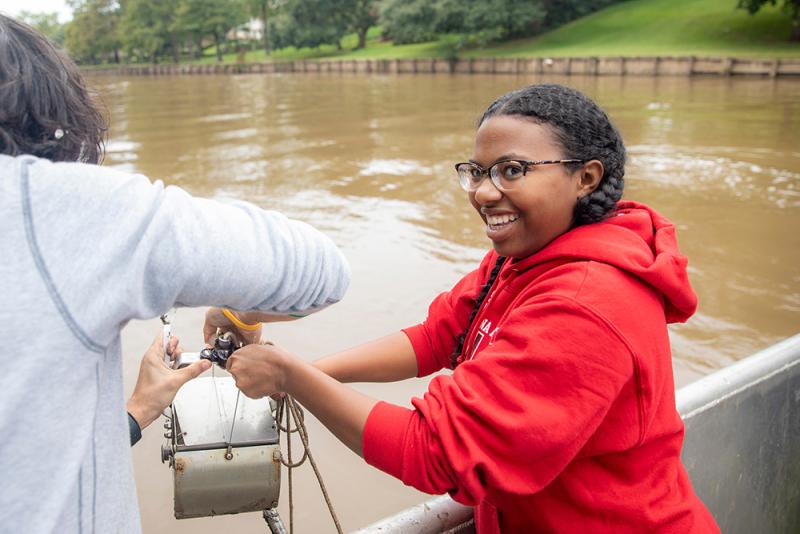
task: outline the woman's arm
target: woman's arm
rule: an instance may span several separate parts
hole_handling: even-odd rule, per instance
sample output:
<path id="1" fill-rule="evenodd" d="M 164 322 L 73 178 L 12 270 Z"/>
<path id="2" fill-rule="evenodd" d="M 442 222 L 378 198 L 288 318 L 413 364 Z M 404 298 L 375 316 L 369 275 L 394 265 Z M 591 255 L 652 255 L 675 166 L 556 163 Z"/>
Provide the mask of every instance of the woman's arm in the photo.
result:
<path id="1" fill-rule="evenodd" d="M 293 396 L 310 411 L 345 444 L 357 454 L 362 455 L 362 441 L 364 428 L 367 417 L 377 401 L 346 386 L 340 382 L 389 382 L 415 377 L 417 369 L 416 358 L 408 337 L 401 331 L 382 338 L 329 356 L 310 364 L 279 347 L 268 345 L 248 345 L 238 350 L 229 358 L 227 367 L 236 381 L 237 386 L 249 397 L 258 398 L 278 392 L 284 392 Z"/>
<path id="2" fill-rule="evenodd" d="M 381 402 L 357 392 L 277 346 L 248 345 L 233 354 L 227 365 L 238 386 L 246 395 L 256 398 L 282 391 L 295 397 L 345 444 L 372 465 L 427 493 L 449 492 L 460 502 L 476 504 L 492 491 L 531 495 L 546 485 L 568 465 L 591 438 L 622 389 L 634 375 L 632 355 L 626 343 L 604 318 L 569 299 L 545 299 L 516 310 L 503 327 L 494 343 L 482 351 L 479 358 L 466 361 L 452 375 L 433 378 L 424 397 L 412 399 L 413 410 Z M 641 419 L 635 400 L 631 405 L 631 428 L 625 429 L 625 439 L 635 440 L 641 430 L 634 424 Z"/>
<path id="3" fill-rule="evenodd" d="M 416 377 L 418 369 L 416 356 L 408 336 L 401 331 L 388 336 L 328 356 L 316 361 L 313 365 L 340 382 L 393 382 Z M 291 321 L 298 317 L 272 315 L 255 311 L 247 312 L 233 312 L 211 307 L 207 310 L 204 325 L 204 338 L 208 344 L 218 330 L 233 332 L 244 345 L 260 342 L 262 331 L 261 322 Z M 229 317 L 234 314 L 235 322 Z"/>
<path id="4" fill-rule="evenodd" d="M 38 236 L 38 245 L 45 264 L 58 266 L 48 272 L 70 314 L 89 340 L 102 348 L 118 336 L 119 326 L 134 318 L 155 317 L 175 306 L 224 306 L 239 310 L 256 310 L 280 316 L 317 311 L 343 298 L 351 275 L 345 258 L 330 239 L 307 224 L 244 202 L 219 202 L 193 197 L 181 189 L 95 165 L 55 164 L 39 161 L 30 167 L 31 207 L 38 227 L 49 229 Z M 59 210 L 48 210 L 46 193 L 56 184 L 64 204 L 92 208 L 72 210 L 67 218 Z"/>
<path id="5" fill-rule="evenodd" d="M 321 421 L 332 433 L 357 454 L 362 455 L 362 443 L 364 428 L 368 415 L 378 401 L 360 393 L 342 384 L 319 369 L 279 347 L 268 345 L 248 345 L 236 351 L 228 360 L 227 368 L 236 381 L 236 386 L 250 398 L 260 398 L 278 392 L 284 392 L 291 395 Z"/>
<path id="6" fill-rule="evenodd" d="M 313 366 L 340 382 L 392 382 L 417 377 L 417 362 L 415 353 L 408 337 L 402 331 L 328 356 L 314 362 Z"/>

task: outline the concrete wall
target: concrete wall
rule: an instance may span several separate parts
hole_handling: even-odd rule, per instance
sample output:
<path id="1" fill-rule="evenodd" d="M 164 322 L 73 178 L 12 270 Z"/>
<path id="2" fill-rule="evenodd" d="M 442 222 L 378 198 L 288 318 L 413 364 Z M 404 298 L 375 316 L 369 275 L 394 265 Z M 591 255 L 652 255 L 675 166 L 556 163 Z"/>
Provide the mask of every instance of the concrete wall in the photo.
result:
<path id="1" fill-rule="evenodd" d="M 782 76 L 800 76 L 800 58 L 778 59 L 762 59 L 719 57 L 668 57 L 593 57 L 563 58 L 464 58 L 451 60 L 422 58 L 412 59 L 312 60 L 278 61 L 258 63 L 224 64 L 185 64 L 131 65 L 91 69 L 86 71 L 103 74 L 122 75 L 223 74 L 248 73 L 289 73 L 302 72 L 431 74 L 437 73 L 494 74 L 615 75 L 648 76 L 733 75 Z"/>

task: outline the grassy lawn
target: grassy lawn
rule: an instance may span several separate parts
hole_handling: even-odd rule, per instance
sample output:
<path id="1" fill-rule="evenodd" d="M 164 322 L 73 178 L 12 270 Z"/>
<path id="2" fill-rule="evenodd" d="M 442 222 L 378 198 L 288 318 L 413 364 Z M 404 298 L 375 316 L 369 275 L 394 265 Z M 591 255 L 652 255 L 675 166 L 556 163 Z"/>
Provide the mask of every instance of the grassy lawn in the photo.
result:
<path id="1" fill-rule="evenodd" d="M 789 43 L 791 20 L 779 7 L 766 5 L 754 16 L 735 8 L 736 0 L 630 0 L 615 5 L 536 37 L 520 39 L 486 47 L 461 50 L 459 55 L 464 57 L 609 56 L 664 56 L 675 55 L 765 57 L 800 57 L 800 43 Z M 368 33 L 367 48 L 354 51 L 358 39 L 354 33 L 342 39 L 342 51 L 330 44 L 314 49 L 298 49 L 291 47 L 273 51 L 268 55 L 261 49 L 249 51 L 243 57 L 244 62 L 255 62 L 306 59 L 386 59 L 448 57 L 447 40 L 397 46 L 381 39 L 381 27 L 372 27 Z M 215 48 L 206 49 L 203 57 L 190 63 L 216 63 Z M 223 55 L 224 63 L 238 62 L 237 53 Z"/>
<path id="2" fill-rule="evenodd" d="M 699 55 L 779 57 L 800 57 L 800 43 L 789 43 L 791 21 L 778 7 L 766 6 L 753 17 L 744 10 L 735 9 L 736 0 L 631 0 L 605 9 L 535 38 L 516 40 L 480 50 L 469 51 L 466 55 L 526 56 L 653 55 Z"/>
<path id="3" fill-rule="evenodd" d="M 480 49 L 463 50 L 461 56 L 496 56 L 505 57 L 621 55 L 629 56 L 662 55 L 735 56 L 754 57 L 800 57 L 800 43 L 789 43 L 788 38 L 791 27 L 791 19 L 777 6 L 765 6 L 755 16 L 735 7 L 737 0 L 631 0 L 610 7 L 534 38 L 520 39 Z M 380 41 L 380 28 L 373 28 L 368 35 L 367 49 L 352 51 L 356 43 L 355 36 L 348 36 L 343 42 L 344 51 L 338 53 L 334 47 L 317 51 L 286 49 L 273 53 L 269 58 L 294 59 L 317 57 L 354 58 L 388 58 L 445 57 L 448 49 L 439 41 L 419 44 L 394 46 L 389 42 Z M 264 60 L 263 54 L 254 60 Z"/>

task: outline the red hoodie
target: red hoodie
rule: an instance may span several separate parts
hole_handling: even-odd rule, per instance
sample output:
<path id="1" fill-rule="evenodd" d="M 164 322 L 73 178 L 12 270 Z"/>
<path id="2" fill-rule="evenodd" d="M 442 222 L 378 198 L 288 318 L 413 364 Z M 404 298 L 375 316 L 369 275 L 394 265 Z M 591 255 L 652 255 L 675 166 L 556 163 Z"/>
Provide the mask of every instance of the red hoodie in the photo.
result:
<path id="1" fill-rule="evenodd" d="M 435 376 L 423 398 L 413 398 L 413 410 L 385 403 L 378 403 L 368 417 L 363 438 L 363 454 L 370 464 L 423 491 L 434 494 L 448 493 L 459 502 L 476 507 L 477 532 L 581 532 L 604 533 L 643 532 L 705 533 L 719 531 L 710 514 L 693 491 L 679 457 L 684 427 L 676 410 L 667 323 L 687 320 L 696 309 L 696 297 L 687 279 L 686 258 L 679 253 L 673 224 L 645 205 L 621 201 L 617 215 L 604 222 L 578 227 L 558 237 L 542 250 L 526 258 L 505 263 L 468 331 L 460 364 L 452 375 Z M 456 339 L 467 326 L 476 298 L 498 256 L 492 250 L 477 269 L 432 302 L 426 322 L 405 330 L 415 350 L 420 377 L 449 366 Z"/>

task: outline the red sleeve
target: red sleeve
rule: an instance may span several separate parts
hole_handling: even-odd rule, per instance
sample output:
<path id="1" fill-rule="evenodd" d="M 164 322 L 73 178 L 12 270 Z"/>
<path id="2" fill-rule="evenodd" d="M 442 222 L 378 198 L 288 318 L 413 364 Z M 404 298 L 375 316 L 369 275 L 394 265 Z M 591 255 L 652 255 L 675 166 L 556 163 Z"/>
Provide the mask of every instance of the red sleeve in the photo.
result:
<path id="1" fill-rule="evenodd" d="M 611 324 L 588 308 L 568 298 L 548 297 L 518 308 L 501 327 L 495 342 L 473 359 L 460 365 L 452 375 L 434 377 L 423 399 L 413 398 L 414 411 L 380 402 L 370 413 L 364 430 L 363 453 L 368 463 L 423 491 L 434 494 L 448 493 L 459 502 L 474 506 L 485 499 L 488 493 L 533 494 L 548 484 L 569 464 L 595 432 L 625 383 L 633 378 L 633 356 L 628 346 Z"/>
<path id="2" fill-rule="evenodd" d="M 426 376 L 444 368 L 450 368 L 450 361 L 457 339 L 468 326 L 468 321 L 478 295 L 497 259 L 497 254 L 491 250 L 484 258 L 478 268 L 464 276 L 449 292 L 440 293 L 429 307 L 428 316 L 423 323 L 404 329 L 403 332 L 408 336 L 417 357 L 418 377 Z"/>

